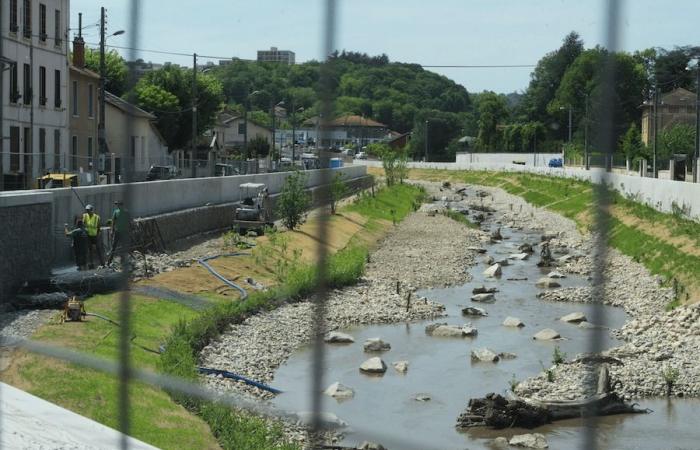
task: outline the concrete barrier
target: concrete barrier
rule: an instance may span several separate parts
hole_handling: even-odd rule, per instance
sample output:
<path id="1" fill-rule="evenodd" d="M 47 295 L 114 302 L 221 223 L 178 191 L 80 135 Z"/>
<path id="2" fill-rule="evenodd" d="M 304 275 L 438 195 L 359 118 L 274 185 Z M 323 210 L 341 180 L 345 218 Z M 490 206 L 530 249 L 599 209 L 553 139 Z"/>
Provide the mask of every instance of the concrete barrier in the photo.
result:
<path id="1" fill-rule="evenodd" d="M 604 169 L 594 168 L 587 170 L 580 168 L 555 168 L 526 166 L 515 164 L 475 164 L 453 163 L 432 163 L 408 162 L 408 168 L 416 168 L 446 170 L 477 170 L 530 173 L 551 176 L 570 178 L 596 183 L 600 183 L 604 178 L 610 186 L 624 196 L 651 207 L 661 212 L 668 213 L 680 212 L 689 219 L 700 221 L 700 183 L 683 182 L 666 179 L 656 179 L 618 173 L 606 173 Z M 364 161 L 361 163 L 371 167 L 381 167 L 381 161 Z"/>
<path id="2" fill-rule="evenodd" d="M 54 268 L 70 264 L 73 259 L 69 241 L 63 234 L 64 223 L 73 224 L 75 217 L 84 213 L 84 204 L 91 203 L 101 217 L 104 226 L 111 215 L 114 201 L 123 198 L 126 185 L 107 185 L 30 191 L 0 192 L 0 223 L 4 232 L 0 240 L 0 302 L 24 281 L 45 276 Z M 131 183 L 131 204 L 126 205 L 134 218 L 161 215 L 216 205 L 230 205 L 240 199 L 239 185 L 248 182 L 265 183 L 271 195 L 279 193 L 289 172 Z M 226 206 L 183 216 L 188 223 L 181 232 L 171 233 L 167 225 L 165 233 L 173 239 L 188 235 L 191 231 L 202 232 L 219 226 L 231 217 Z M 321 184 L 324 171 L 335 173 L 340 171 L 348 182 L 366 178 L 366 166 L 347 166 L 342 168 L 304 171 L 308 176 L 306 185 L 310 190 Z M 182 227 L 183 221 L 176 220 Z"/>

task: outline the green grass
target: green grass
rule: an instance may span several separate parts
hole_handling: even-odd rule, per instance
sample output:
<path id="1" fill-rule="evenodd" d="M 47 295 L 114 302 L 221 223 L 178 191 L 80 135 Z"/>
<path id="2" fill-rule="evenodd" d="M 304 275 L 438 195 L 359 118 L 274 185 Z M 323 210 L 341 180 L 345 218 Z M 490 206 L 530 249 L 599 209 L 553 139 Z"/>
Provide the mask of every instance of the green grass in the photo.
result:
<path id="1" fill-rule="evenodd" d="M 159 361 L 159 370 L 164 373 L 195 381 L 198 376 L 196 372 L 197 356 L 201 349 L 224 332 L 229 325 L 243 320 L 246 316 L 275 308 L 290 301 L 298 301 L 315 291 L 319 285 L 319 274 L 316 266 L 300 264 L 291 269 L 281 284 L 266 291 L 253 293 L 246 300 L 219 304 L 194 318 L 180 321 L 167 341 L 166 348 Z M 173 392 L 173 399 L 204 419 L 222 447 L 228 449 L 266 450 L 271 449 L 295 449 L 299 447 L 286 443 L 278 427 L 269 428 L 263 420 L 218 404 Z M 359 213 L 369 219 L 363 228 L 374 233 L 379 227 L 378 220 L 401 220 L 412 211 L 424 196 L 424 192 L 417 187 L 406 185 L 398 185 L 378 191 L 375 196 L 362 195 L 351 205 L 342 210 Z M 347 247 L 329 256 L 327 262 L 326 283 L 329 288 L 338 288 L 355 283 L 363 273 L 368 255 L 368 248 L 352 239 Z"/>
<path id="2" fill-rule="evenodd" d="M 446 209 L 440 213 L 453 220 L 463 224 L 470 228 L 478 228 L 478 225 L 472 222 L 463 214 L 457 211 Z"/>

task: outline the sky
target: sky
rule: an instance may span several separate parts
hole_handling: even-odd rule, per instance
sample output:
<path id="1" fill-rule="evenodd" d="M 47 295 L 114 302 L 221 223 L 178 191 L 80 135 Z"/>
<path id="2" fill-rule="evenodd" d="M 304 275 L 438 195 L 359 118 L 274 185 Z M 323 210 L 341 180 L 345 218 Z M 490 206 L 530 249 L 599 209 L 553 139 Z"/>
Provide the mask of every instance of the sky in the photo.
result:
<path id="1" fill-rule="evenodd" d="M 372 55 L 386 53 L 392 61 L 434 65 L 534 65 L 545 54 L 559 47 L 564 36 L 571 31 L 578 31 L 587 48 L 605 43 L 604 24 L 605 0 L 338 0 L 338 16 L 336 49 L 365 52 Z M 141 7 L 137 34 L 130 27 L 130 0 L 71 0 L 71 27 L 77 29 L 79 12 L 83 12 L 84 38 L 89 45 L 99 43 L 99 29 L 93 25 L 99 21 L 101 5 L 107 9 L 109 32 L 125 29 L 126 34 L 108 38 L 108 44 L 127 47 L 136 39 L 138 49 L 168 51 L 230 58 L 255 59 L 256 51 L 273 47 L 295 51 L 297 62 L 322 59 L 322 34 L 323 0 L 138 0 Z M 621 49 L 631 51 L 652 47 L 671 48 L 678 45 L 698 45 L 700 34 L 696 19 L 700 16 L 700 0 L 628 0 L 623 3 L 619 32 Z M 429 69 L 449 77 L 473 92 L 488 90 L 505 93 L 526 90 L 532 67 L 519 68 L 458 68 Z M 142 51 L 135 55 L 147 61 L 192 65 L 192 57 L 160 54 Z M 202 58 L 201 62 L 214 61 L 218 59 Z M 129 51 L 119 50 L 126 58 Z"/>

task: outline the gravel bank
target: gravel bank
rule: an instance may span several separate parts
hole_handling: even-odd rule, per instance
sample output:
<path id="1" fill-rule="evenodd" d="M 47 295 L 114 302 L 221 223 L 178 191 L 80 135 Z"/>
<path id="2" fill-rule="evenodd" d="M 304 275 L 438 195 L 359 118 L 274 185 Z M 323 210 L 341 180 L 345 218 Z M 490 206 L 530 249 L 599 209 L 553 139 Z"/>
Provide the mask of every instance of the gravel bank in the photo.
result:
<path id="1" fill-rule="evenodd" d="M 538 296 L 543 301 L 591 302 L 598 301 L 624 309 L 630 318 L 621 329 L 608 331 L 623 341 L 620 346 L 604 351 L 603 355 L 619 359 L 621 364 L 611 364 L 610 371 L 612 379 L 621 381 L 614 389 L 627 399 L 649 396 L 666 395 L 666 385 L 663 373 L 670 369 L 679 371 L 672 393 L 679 396 L 700 396 L 700 364 L 697 357 L 697 350 L 700 346 L 700 305 L 681 306 L 667 313 L 664 309 L 673 297 L 672 289 L 661 286 L 663 280 L 659 277 L 651 275 L 645 267 L 614 249 L 609 249 L 606 271 L 605 299 L 593 299 L 591 287 L 567 288 L 547 290 Z M 522 199 L 495 188 L 478 188 L 489 195 L 477 201 L 493 208 L 495 221 L 507 227 L 540 230 L 543 235 L 553 236 L 550 243 L 555 258 L 559 258 L 557 271 L 591 276 L 593 264 L 592 251 L 593 236 L 580 234 L 574 222 L 555 213 L 529 205 Z M 578 399 L 589 395 L 593 366 L 577 362 L 569 361 L 553 369 L 554 382 L 549 382 L 544 372 L 520 383 L 516 389 L 518 395 L 543 399 Z"/>
<path id="2" fill-rule="evenodd" d="M 406 294 L 421 288 L 446 286 L 467 281 L 467 267 L 474 263 L 473 256 L 463 250 L 470 245 L 479 245 L 487 236 L 483 233 L 469 228 L 440 214 L 434 216 L 423 210 L 410 215 L 386 236 L 371 257 L 364 276 L 357 285 L 330 292 L 327 305 L 327 325 L 329 330 L 355 325 L 399 322 L 443 316 L 443 306 L 426 299 L 413 298 L 410 310 L 406 311 Z M 311 342 L 312 303 L 306 301 L 287 305 L 270 312 L 250 317 L 244 323 L 231 326 L 221 338 L 203 349 L 200 359 L 203 366 L 229 370 L 268 383 L 273 381 L 274 372 L 295 350 Z M 222 378 L 207 377 L 205 382 L 215 389 L 244 392 L 259 398 L 267 398 L 271 395 Z M 303 441 L 303 435 L 292 433 L 292 439 Z M 396 281 L 401 282 L 401 294 L 396 294 Z"/>

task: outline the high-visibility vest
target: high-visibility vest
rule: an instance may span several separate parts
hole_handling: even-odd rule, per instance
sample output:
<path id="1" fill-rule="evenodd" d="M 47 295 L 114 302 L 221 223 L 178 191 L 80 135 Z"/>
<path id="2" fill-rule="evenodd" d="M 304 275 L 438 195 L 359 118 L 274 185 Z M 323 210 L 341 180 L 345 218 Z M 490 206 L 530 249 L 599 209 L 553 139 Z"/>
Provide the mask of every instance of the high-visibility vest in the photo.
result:
<path id="1" fill-rule="evenodd" d="M 99 215 L 95 214 L 91 216 L 87 213 L 83 213 L 83 222 L 88 235 L 92 237 L 97 236 L 100 224 L 100 219 Z"/>

